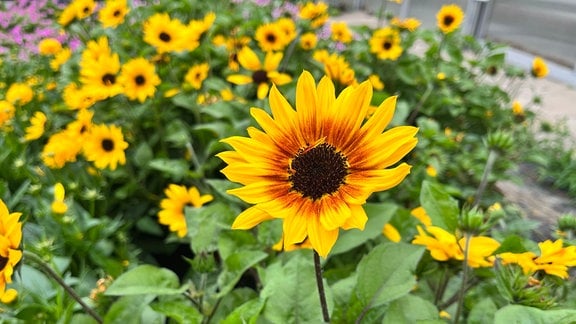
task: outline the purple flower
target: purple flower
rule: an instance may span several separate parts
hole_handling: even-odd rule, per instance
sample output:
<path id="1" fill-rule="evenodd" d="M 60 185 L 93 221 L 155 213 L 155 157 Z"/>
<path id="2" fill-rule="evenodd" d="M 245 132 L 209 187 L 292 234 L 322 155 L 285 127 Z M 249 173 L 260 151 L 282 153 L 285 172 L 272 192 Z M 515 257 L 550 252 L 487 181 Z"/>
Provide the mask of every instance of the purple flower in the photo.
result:
<path id="1" fill-rule="evenodd" d="M 22 45 L 24 40 L 23 37 L 22 32 L 22 28 L 20 25 L 16 25 L 10 32 L 13 42 L 19 45 Z"/>

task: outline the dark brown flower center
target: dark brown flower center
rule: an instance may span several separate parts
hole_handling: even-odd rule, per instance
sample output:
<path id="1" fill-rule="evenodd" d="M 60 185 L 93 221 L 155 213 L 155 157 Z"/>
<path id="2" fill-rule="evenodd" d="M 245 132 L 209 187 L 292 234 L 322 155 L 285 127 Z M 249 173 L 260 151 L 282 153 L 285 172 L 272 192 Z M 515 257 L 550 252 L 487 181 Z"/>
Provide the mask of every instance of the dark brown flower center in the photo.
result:
<path id="1" fill-rule="evenodd" d="M 146 80 L 144 76 L 140 75 L 139 75 L 134 78 L 135 82 L 138 86 L 140 86 L 144 85 Z"/>
<path id="2" fill-rule="evenodd" d="M 82 9 L 84 10 L 82 10 L 84 14 L 86 14 L 90 13 L 90 7 L 87 6 Z"/>
<path id="3" fill-rule="evenodd" d="M 271 43 L 275 43 L 277 38 L 276 39 L 276 35 L 272 33 L 268 33 L 265 38 L 267 42 Z"/>
<path id="4" fill-rule="evenodd" d="M 171 38 L 171 37 L 168 33 L 162 32 L 159 35 L 160 40 L 162 40 L 164 42 L 170 42 Z"/>
<path id="5" fill-rule="evenodd" d="M 101 143 L 103 151 L 110 152 L 114 150 L 114 141 L 110 139 L 103 139 Z"/>
<path id="6" fill-rule="evenodd" d="M 116 10 L 113 12 L 113 16 L 115 17 L 119 17 L 121 15 L 121 11 L 120 10 Z"/>
<path id="7" fill-rule="evenodd" d="M 104 85 L 109 86 L 115 84 L 116 80 L 116 76 L 112 74 L 108 73 L 102 77 L 102 81 Z"/>
<path id="8" fill-rule="evenodd" d="M 443 20 L 443 22 L 444 26 L 445 26 L 449 27 L 454 21 L 454 17 L 450 15 L 446 15 Z"/>
<path id="9" fill-rule="evenodd" d="M 292 189 L 300 193 L 305 197 L 315 200 L 319 199 L 326 194 L 331 194 L 336 192 L 344 182 L 345 178 L 348 174 L 348 167 L 347 158 L 341 153 L 336 151 L 335 147 L 327 143 L 322 143 L 309 148 L 300 150 L 293 159 L 290 168 L 290 173 L 289 180 L 292 184 Z"/>
<path id="10" fill-rule="evenodd" d="M 252 76 L 253 81 L 255 84 L 266 83 L 270 80 L 269 79 L 266 71 L 260 70 L 256 71 L 255 71 Z"/>
<path id="11" fill-rule="evenodd" d="M 390 50 L 392 48 L 392 44 L 389 40 L 385 40 L 383 44 L 382 45 L 384 50 Z"/>
<path id="12" fill-rule="evenodd" d="M 9 258 L 7 257 L 0 256 L 0 271 L 3 271 L 9 260 Z"/>

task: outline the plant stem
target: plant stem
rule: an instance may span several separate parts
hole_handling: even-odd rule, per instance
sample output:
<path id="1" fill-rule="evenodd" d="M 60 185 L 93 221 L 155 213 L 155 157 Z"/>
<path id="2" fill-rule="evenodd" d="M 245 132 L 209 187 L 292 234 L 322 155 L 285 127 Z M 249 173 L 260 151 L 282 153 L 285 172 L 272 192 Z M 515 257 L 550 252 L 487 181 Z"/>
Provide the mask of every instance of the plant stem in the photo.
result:
<path id="1" fill-rule="evenodd" d="M 314 261 L 316 278 L 317 284 L 320 300 L 320 306 L 321 304 L 323 318 L 325 323 L 330 323 L 330 317 L 327 304 L 326 299 L 323 282 L 322 270 L 320 261 L 320 257 L 314 249 Z"/>
<path id="2" fill-rule="evenodd" d="M 458 302 L 455 317 L 454 323 L 457 324 L 459 323 L 460 317 L 461 312 L 464 301 L 464 295 L 466 291 L 467 282 L 468 278 L 468 269 L 469 271 L 468 262 L 468 255 L 470 242 L 471 238 L 469 233 L 465 233 L 465 245 L 463 253 L 464 253 L 463 266 L 462 283 L 458 295 Z"/>
<path id="3" fill-rule="evenodd" d="M 478 206 L 485 190 L 488 182 L 488 178 L 493 168 L 495 162 L 498 155 L 494 149 L 490 149 L 489 151 L 487 160 L 480 184 L 476 192 L 474 199 L 474 206 Z"/>
<path id="4" fill-rule="evenodd" d="M 433 89 L 433 86 L 428 86 L 425 92 L 416 106 L 407 119 L 406 123 L 409 125 L 413 125 L 418 114 L 420 110 L 429 97 L 432 93 Z"/>
<path id="5" fill-rule="evenodd" d="M 93 318 L 99 323 L 103 323 L 102 319 L 93 309 L 88 306 L 76 292 L 68 285 L 64 281 L 49 265 L 37 255 L 31 252 L 25 250 L 23 253 L 26 258 L 33 261 L 39 266 L 40 270 L 53 279 L 67 292 L 69 296 L 73 298 L 77 303 L 81 305 L 85 312 Z"/>

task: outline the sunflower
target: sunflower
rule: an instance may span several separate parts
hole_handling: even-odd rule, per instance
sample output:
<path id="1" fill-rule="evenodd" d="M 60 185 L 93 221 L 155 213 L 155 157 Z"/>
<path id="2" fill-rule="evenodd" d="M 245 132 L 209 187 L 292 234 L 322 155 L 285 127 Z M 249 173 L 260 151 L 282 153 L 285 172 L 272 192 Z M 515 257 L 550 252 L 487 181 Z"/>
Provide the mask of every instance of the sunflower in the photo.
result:
<path id="1" fill-rule="evenodd" d="M 397 31 L 390 27 L 385 27 L 375 31 L 369 41 L 371 53 L 374 53 L 379 59 L 386 60 L 397 60 L 402 53 L 403 49 L 400 44 L 401 40 L 398 31 Z"/>
<path id="2" fill-rule="evenodd" d="M 6 124 L 14 117 L 15 111 L 15 107 L 8 101 L 4 100 L 0 100 L 0 127 L 1 127 Z"/>
<path id="3" fill-rule="evenodd" d="M 12 83 L 6 93 L 6 100 L 13 104 L 22 106 L 28 103 L 32 100 L 34 95 L 33 91 L 28 84 L 24 83 Z"/>
<path id="4" fill-rule="evenodd" d="M 248 47 L 244 47 L 238 54 L 238 60 L 241 66 L 253 72 L 251 76 L 237 74 L 228 76 L 226 81 L 239 85 L 253 83 L 257 85 L 257 96 L 259 100 L 265 98 L 268 93 L 270 87 L 269 83 L 271 82 L 277 85 L 283 85 L 291 82 L 292 78 L 288 75 L 277 71 L 279 65 L 283 57 L 283 53 L 278 53 L 268 52 L 265 57 L 263 65 L 255 52 Z"/>
<path id="5" fill-rule="evenodd" d="M 76 18 L 80 20 L 86 18 L 91 15 L 94 11 L 96 6 L 96 2 L 93 0 L 74 0 L 73 3 L 74 6 L 76 11 Z"/>
<path id="6" fill-rule="evenodd" d="M 91 40 L 87 43 L 86 48 L 82 53 L 81 58 L 80 65 L 88 65 L 93 63 L 91 62 L 97 61 L 104 56 L 108 56 L 113 55 L 109 45 L 108 39 L 105 35 L 95 40 Z"/>
<path id="7" fill-rule="evenodd" d="M 54 55 L 63 49 L 62 48 L 61 42 L 54 38 L 45 38 L 40 41 L 38 45 L 38 50 L 39 54 L 44 55 Z"/>
<path id="8" fill-rule="evenodd" d="M 101 100 L 114 96 L 123 92 L 122 87 L 117 80 L 117 76 L 120 70 L 120 61 L 117 53 L 111 55 L 105 54 L 99 56 L 98 60 L 90 60 L 81 62 L 80 79 L 87 91 L 91 91 L 100 95 L 97 99 Z"/>
<path id="9" fill-rule="evenodd" d="M 93 125 L 87 137 L 83 146 L 83 153 L 88 161 L 92 161 L 97 168 L 102 169 L 108 167 L 112 170 L 115 170 L 118 164 L 123 165 L 126 161 L 124 150 L 128 147 L 128 143 L 124 141 L 123 135 L 121 130 L 119 127 L 112 125 Z"/>
<path id="10" fill-rule="evenodd" d="M 353 38 L 352 32 L 350 30 L 346 22 L 335 22 L 330 25 L 331 31 L 331 37 L 333 41 L 344 43 L 346 44 L 351 42 Z"/>
<path id="11" fill-rule="evenodd" d="M 277 218 L 283 219 L 284 246 L 301 243 L 307 239 L 320 256 L 326 257 L 338 238 L 339 229 L 364 228 L 367 216 L 362 206 L 373 192 L 390 189 L 400 183 L 410 171 L 410 166 L 404 163 L 390 169 L 384 169 L 396 163 L 415 147 L 417 127 L 401 126 L 382 133 L 394 114 L 396 98 L 391 97 L 384 101 L 371 118 L 362 123 L 369 107 L 372 95 L 372 88 L 368 80 L 357 86 L 346 87 L 336 99 L 334 83 L 325 76 L 316 87 L 313 76 L 305 70 L 299 78 L 296 87 L 296 112 L 274 85 L 271 90 L 269 100 L 273 117 L 261 109 L 252 108 L 251 114 L 264 131 L 252 127 L 248 128 L 249 137 L 232 136 L 222 141 L 233 147 L 234 151 L 221 152 L 217 155 L 229 165 L 221 171 L 227 178 L 245 186 L 227 191 L 247 202 L 255 205 L 242 212 L 231 226 L 235 229 L 249 229 L 266 220 Z"/>
<path id="12" fill-rule="evenodd" d="M 62 96 L 66 105 L 70 109 L 74 110 L 81 109 L 86 109 L 92 106 L 96 102 L 102 99 L 99 94 L 84 87 L 79 88 L 76 83 L 70 83 L 64 88 Z"/>
<path id="13" fill-rule="evenodd" d="M 67 130 L 63 131 L 60 131 L 53 134 L 49 137 L 47 142 L 44 146 L 41 155 L 41 159 L 46 166 L 52 169 L 58 169 L 63 167 L 67 162 L 75 162 L 82 148 L 83 143 L 82 138 L 77 136 L 75 132 Z"/>
<path id="14" fill-rule="evenodd" d="M 15 291 L 11 289 L 6 290 L 6 284 L 12 282 L 12 275 L 14 271 L 14 268 L 22 258 L 22 252 L 20 249 L 20 245 L 22 237 L 22 223 L 18 221 L 22 213 L 10 213 L 4 202 L 0 199 L 0 242 L 3 244 L 0 244 L 0 298 L 4 298 L 6 294 L 13 295 Z"/>
<path id="15" fill-rule="evenodd" d="M 544 60 L 540 57 L 537 56 L 533 59 L 531 72 L 533 76 L 537 78 L 541 78 L 545 77 L 548 73 L 548 68 Z"/>
<path id="16" fill-rule="evenodd" d="M 51 209 L 53 213 L 58 214 L 65 214 L 68 209 L 68 207 L 64 200 L 65 198 L 65 189 L 61 182 L 60 184 L 59 182 L 55 184 L 54 189 L 54 199 L 52 203 L 51 204 Z"/>
<path id="17" fill-rule="evenodd" d="M 347 86 L 352 85 L 357 83 L 355 76 L 355 71 L 351 68 L 349 64 L 344 57 L 334 53 L 335 54 L 322 55 L 315 55 L 315 59 L 322 63 L 324 66 L 324 71 L 329 78 L 333 81 L 338 83 L 338 85 L 343 85 Z M 320 54 L 319 52 L 314 54 Z"/>
<path id="18" fill-rule="evenodd" d="M 407 30 L 411 32 L 413 32 L 421 25 L 421 21 L 416 18 L 406 18 L 402 20 L 401 21 L 398 17 L 394 17 L 390 22 L 392 26 L 395 26 L 401 29 Z"/>
<path id="19" fill-rule="evenodd" d="M 170 52 L 183 50 L 185 45 L 183 41 L 185 33 L 185 25 L 177 19 L 171 19 L 167 13 L 156 13 L 144 22 L 144 41 L 149 44 L 155 47 L 158 53 Z"/>
<path id="20" fill-rule="evenodd" d="M 214 12 L 210 12 L 201 20 L 191 20 L 185 27 L 182 40 L 183 44 L 183 49 L 190 51 L 194 50 L 198 47 L 200 43 L 200 39 L 205 32 L 210 28 L 215 20 L 216 16 Z"/>
<path id="21" fill-rule="evenodd" d="M 135 58 L 123 65 L 121 72 L 118 78 L 118 82 L 124 86 L 124 93 L 129 99 L 134 100 L 138 99 L 141 103 L 145 101 L 147 97 L 153 97 L 156 91 L 156 86 L 162 82 L 155 71 L 155 66 L 147 60 L 143 58 Z"/>
<path id="22" fill-rule="evenodd" d="M 204 63 L 202 64 L 198 64 L 191 67 L 188 71 L 185 76 L 185 81 L 191 85 L 195 89 L 201 89 L 202 83 L 206 78 L 208 76 L 208 72 L 210 67 L 208 63 Z"/>
<path id="23" fill-rule="evenodd" d="M 126 0 L 107 0 L 105 6 L 100 10 L 99 15 L 99 20 L 104 28 L 109 28 L 107 27 L 115 28 L 124 22 L 124 19 L 130 10 L 127 5 Z"/>
<path id="24" fill-rule="evenodd" d="M 315 48 L 317 44 L 318 40 L 316 34 L 314 33 L 309 32 L 304 34 L 300 37 L 300 47 L 305 50 L 311 50 Z"/>
<path id="25" fill-rule="evenodd" d="M 461 8 L 458 5 L 453 4 L 442 6 L 436 16 L 437 20 L 437 24 L 440 30 L 445 34 L 449 33 L 459 28 L 464 18 L 464 14 Z"/>
<path id="26" fill-rule="evenodd" d="M 50 61 L 50 65 L 53 71 L 58 71 L 60 67 L 68 61 L 72 55 L 72 52 L 70 48 L 63 48 L 62 50 L 55 54 L 54 58 Z"/>
<path id="27" fill-rule="evenodd" d="M 310 21 L 313 28 L 318 28 L 325 24 L 329 17 L 328 14 L 328 6 L 325 2 L 321 1 L 317 3 L 311 1 L 304 4 L 300 9 L 299 15 L 302 19 Z"/>
<path id="28" fill-rule="evenodd" d="M 165 190 L 166 198 L 161 201 L 160 204 L 161 209 L 158 214 L 159 222 L 160 224 L 169 226 L 170 231 L 176 232 L 179 237 L 185 237 L 187 230 L 185 215 L 185 206 L 191 206 L 197 208 L 201 207 L 208 202 L 213 201 L 213 196 L 209 195 L 201 195 L 196 187 L 187 188 L 184 186 L 174 184 L 170 184 Z"/>
<path id="29" fill-rule="evenodd" d="M 27 127 L 25 131 L 26 133 L 24 139 L 28 141 L 34 140 L 40 138 L 44 134 L 45 126 L 47 119 L 46 115 L 42 112 L 38 111 L 30 118 L 30 126 Z"/>
<path id="30" fill-rule="evenodd" d="M 256 29 L 255 36 L 259 46 L 263 51 L 268 52 L 275 51 L 279 51 L 283 50 L 288 43 L 287 39 L 286 34 L 279 24 L 273 23 L 268 23 L 260 26 Z"/>

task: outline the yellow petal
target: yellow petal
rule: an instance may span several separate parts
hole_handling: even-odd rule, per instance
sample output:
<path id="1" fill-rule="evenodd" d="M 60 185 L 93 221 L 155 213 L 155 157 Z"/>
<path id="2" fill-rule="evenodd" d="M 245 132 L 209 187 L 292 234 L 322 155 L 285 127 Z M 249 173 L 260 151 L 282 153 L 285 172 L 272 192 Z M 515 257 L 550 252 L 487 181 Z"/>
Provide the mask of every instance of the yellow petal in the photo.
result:
<path id="1" fill-rule="evenodd" d="M 245 210 L 240 214 L 236 218 L 231 227 L 233 229 L 250 229 L 264 221 L 273 219 L 273 217 L 265 211 L 257 207 L 256 205 Z"/>
<path id="2" fill-rule="evenodd" d="M 329 253 L 337 240 L 339 232 L 339 229 L 331 230 L 327 230 L 321 225 L 320 220 L 316 218 L 313 218 L 308 221 L 308 235 L 310 242 L 312 246 L 317 252 L 322 257 L 326 258 Z"/>
<path id="3" fill-rule="evenodd" d="M 275 71 L 278 67 L 283 57 L 283 53 L 281 52 L 274 53 L 272 52 L 268 52 L 265 57 L 264 64 L 264 70 L 268 72 Z"/>
<path id="4" fill-rule="evenodd" d="M 298 114 L 299 127 L 305 135 L 307 141 L 309 142 L 314 141 L 321 137 L 322 132 L 321 125 L 322 120 L 319 117 L 317 113 L 317 95 L 315 83 L 313 76 L 305 70 L 298 79 L 296 91 L 296 107 Z"/>
<path id="5" fill-rule="evenodd" d="M 245 46 L 239 51 L 238 56 L 238 60 L 241 65 L 245 68 L 252 71 L 256 71 L 261 70 L 261 65 L 260 60 L 254 51 L 253 51 L 247 46 Z"/>
<path id="6" fill-rule="evenodd" d="M 372 170 L 356 172 L 347 176 L 346 180 L 350 185 L 362 187 L 373 192 L 387 190 L 399 184 L 410 172 L 411 167 L 405 163 L 403 163 L 396 167 L 396 168 L 380 170 Z"/>
<path id="7" fill-rule="evenodd" d="M 274 199 L 285 194 L 289 191 L 290 187 L 289 183 L 264 181 L 260 181 L 258 182 L 249 184 L 243 187 L 234 189 L 227 190 L 227 193 L 234 195 L 241 199 L 250 204 L 257 204 L 269 201 Z"/>
<path id="8" fill-rule="evenodd" d="M 243 85 L 252 83 L 253 81 L 252 77 L 245 75 L 237 74 L 233 74 L 235 75 L 231 75 L 226 78 L 227 81 L 237 85 Z"/>
<path id="9" fill-rule="evenodd" d="M 391 96 L 386 99 L 381 103 L 372 116 L 367 122 L 363 125 L 361 130 L 364 135 L 362 136 L 369 138 L 374 136 L 383 132 L 386 127 L 392 119 L 395 111 L 397 96 Z"/>
<path id="10" fill-rule="evenodd" d="M 260 83 L 258 86 L 257 91 L 257 95 L 258 99 L 264 99 L 268 94 L 269 89 L 269 85 L 266 83 Z"/>
<path id="11" fill-rule="evenodd" d="M 359 229 L 360 230 L 364 230 L 366 222 L 367 222 L 368 218 L 365 211 L 361 205 L 357 205 L 351 204 L 353 205 L 349 205 L 351 212 L 351 216 L 346 220 L 344 224 L 342 224 L 342 228 L 346 230 L 353 228 Z"/>
<path id="12" fill-rule="evenodd" d="M 321 200 L 320 212 L 319 216 L 322 226 L 327 230 L 332 230 L 337 229 L 343 225 L 352 215 L 351 211 L 347 204 L 343 201 L 339 201 L 330 196 L 328 197 L 323 197 Z"/>
<path id="13" fill-rule="evenodd" d="M 302 243 L 307 236 L 309 234 L 307 233 L 308 221 L 311 217 L 303 213 L 296 212 L 283 220 L 283 224 L 284 246 L 288 245 Z"/>

